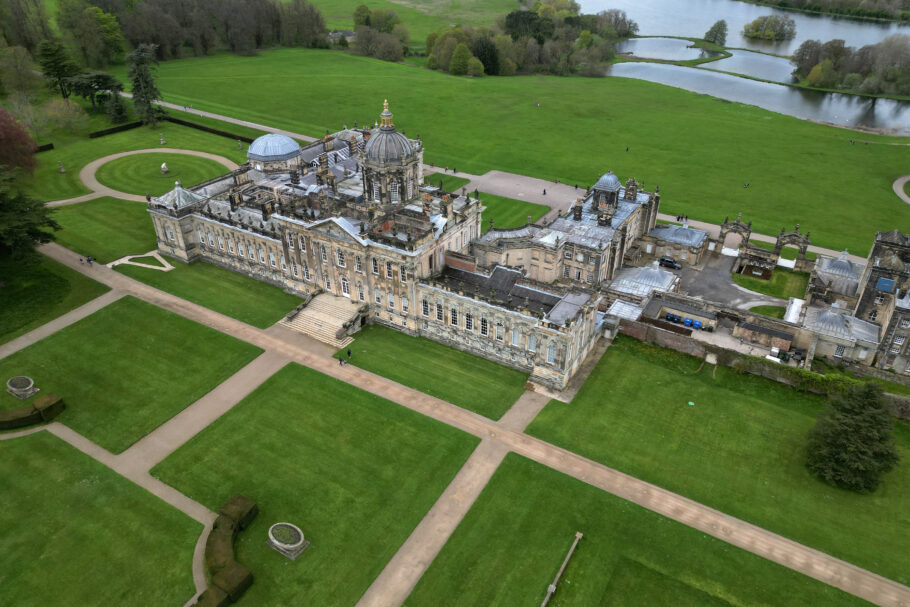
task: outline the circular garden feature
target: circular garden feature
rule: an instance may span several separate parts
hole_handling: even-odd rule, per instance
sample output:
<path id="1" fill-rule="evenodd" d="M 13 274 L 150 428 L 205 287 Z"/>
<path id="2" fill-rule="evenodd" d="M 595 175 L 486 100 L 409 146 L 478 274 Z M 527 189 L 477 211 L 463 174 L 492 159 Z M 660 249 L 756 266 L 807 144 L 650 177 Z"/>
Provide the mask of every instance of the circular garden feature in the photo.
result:
<path id="1" fill-rule="evenodd" d="M 96 172 L 96 179 L 102 184 L 115 190 L 132 194 L 143 195 L 148 192 L 153 196 L 159 196 L 173 189 L 175 181 L 179 180 L 186 187 L 229 172 L 228 168 L 213 160 L 184 154 L 156 152 L 152 153 L 135 154 L 114 159 L 102 165 Z M 160 169 L 164 162 L 170 171 L 165 174 Z"/>
<path id="2" fill-rule="evenodd" d="M 294 561 L 306 548 L 310 544 L 305 539 L 304 535 L 301 529 L 295 525 L 285 522 L 279 522 L 271 526 L 268 531 L 268 539 L 267 544 L 274 549 Z"/>
<path id="3" fill-rule="evenodd" d="M 40 390 L 35 387 L 34 381 L 30 378 L 26 376 L 14 376 L 7 381 L 7 391 L 20 400 L 24 400 L 35 394 Z"/>

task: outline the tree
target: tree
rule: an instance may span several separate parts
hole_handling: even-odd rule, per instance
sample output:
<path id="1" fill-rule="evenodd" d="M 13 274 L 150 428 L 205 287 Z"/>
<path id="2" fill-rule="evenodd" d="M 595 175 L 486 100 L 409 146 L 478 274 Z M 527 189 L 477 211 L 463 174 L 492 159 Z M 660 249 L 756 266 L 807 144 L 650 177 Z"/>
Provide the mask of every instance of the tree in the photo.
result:
<path id="1" fill-rule="evenodd" d="M 65 34 L 70 46 L 76 50 L 86 65 L 93 67 L 105 67 L 120 57 L 125 43 L 119 24 L 113 15 L 106 13 L 96 6 L 89 5 L 83 0 L 63 0 L 59 7 L 58 25 Z"/>
<path id="2" fill-rule="evenodd" d="M 58 89 L 63 99 L 67 99 L 71 93 L 67 83 L 69 78 L 79 73 L 80 69 L 70 56 L 67 50 L 59 40 L 46 40 L 39 46 L 39 65 L 45 77 L 52 86 Z"/>
<path id="3" fill-rule="evenodd" d="M 105 72 L 95 71 L 87 71 L 68 79 L 68 85 L 73 93 L 89 100 L 90 100 L 93 110 L 97 108 L 96 99 L 99 95 L 103 97 L 109 94 L 118 96 L 123 89 L 122 83 L 115 77 Z"/>
<path id="4" fill-rule="evenodd" d="M 8 171 L 19 170 L 31 174 L 36 165 L 34 154 L 37 146 L 34 140 L 30 137 L 25 129 L 7 110 L 0 106 L 0 168 Z"/>
<path id="5" fill-rule="evenodd" d="M 59 230 L 60 226 L 51 218 L 50 208 L 45 206 L 43 202 L 30 198 L 13 186 L 13 175 L 8 172 L 0 171 L 0 256 L 10 256 L 17 259 L 27 259 L 33 255 L 35 244 L 53 241 L 53 236 L 49 229 Z"/>
<path id="6" fill-rule="evenodd" d="M 769 15 L 758 18 L 744 26 L 743 35 L 750 38 L 755 38 L 767 40 L 788 40 L 794 38 L 796 33 L 796 25 L 794 20 L 788 16 L 780 15 Z"/>
<path id="7" fill-rule="evenodd" d="M 87 125 L 89 118 L 85 111 L 78 104 L 59 99 L 53 99 L 46 104 L 43 109 L 46 117 L 58 130 L 67 132 L 73 134 L 81 130 Z"/>
<path id="8" fill-rule="evenodd" d="M 471 47 L 472 54 L 480 61 L 483 67 L 483 73 L 490 75 L 495 75 L 500 73 L 500 60 L 498 48 L 492 39 L 486 36 L 479 36 L 474 42 Z"/>
<path id="9" fill-rule="evenodd" d="M 27 96 L 38 88 L 41 79 L 36 72 L 36 67 L 26 49 L 20 46 L 14 46 L 9 48 L 0 50 L 0 80 L 9 92 L 16 92 Z"/>
<path id="10" fill-rule="evenodd" d="M 883 474 L 893 469 L 899 460 L 893 437 L 893 410 L 884 400 L 880 389 L 870 381 L 837 396 L 830 400 L 828 409 L 819 419 L 809 436 L 807 465 L 812 473 L 829 484 L 862 493 L 871 492 L 877 487 Z"/>
<path id="11" fill-rule="evenodd" d="M 722 46 L 726 45 L 727 28 L 727 24 L 725 20 L 719 20 L 712 25 L 712 26 L 704 36 L 704 39 L 709 42 Z"/>
<path id="12" fill-rule="evenodd" d="M 44 4 L 39 0 L 0 0 L 0 43 L 5 42 L 2 46 L 22 46 L 31 54 L 37 53 L 40 43 L 44 40 L 52 37 L 48 18 L 44 8 Z"/>
<path id="13" fill-rule="evenodd" d="M 153 103 L 162 97 L 155 83 L 155 70 L 158 63 L 156 56 L 156 45 L 142 44 L 126 56 L 126 63 L 129 69 L 128 74 L 132 87 L 133 102 L 136 115 L 143 123 L 155 125 L 162 110 Z"/>
<path id="14" fill-rule="evenodd" d="M 639 28 L 638 24 L 633 20 L 628 17 L 625 11 L 617 9 L 612 9 L 598 13 L 598 17 L 602 20 L 606 22 L 616 35 L 621 38 L 627 38 L 637 33 Z"/>
<path id="15" fill-rule="evenodd" d="M 806 80 L 806 84 L 813 87 L 826 88 L 830 88 L 836 84 L 837 74 L 832 61 L 830 59 L 826 59 L 811 69 Z"/>
<path id="16" fill-rule="evenodd" d="M 806 40 L 800 45 L 792 56 L 791 61 L 796 64 L 796 68 L 795 72 L 800 76 L 804 77 L 808 75 L 811 69 L 820 62 L 822 45 L 820 41 L 816 40 Z"/>
<path id="17" fill-rule="evenodd" d="M 371 9 L 365 5 L 358 5 L 353 14 L 355 30 L 362 26 L 370 26 Z"/>
<path id="18" fill-rule="evenodd" d="M 280 40 L 282 45 L 293 46 L 315 47 L 325 44 L 327 31 L 324 20 L 319 10 L 311 3 L 306 0 L 293 0 L 278 6 L 281 18 L 280 31 Z"/>
<path id="19" fill-rule="evenodd" d="M 466 44 L 460 42 L 452 55 L 449 67 L 449 72 L 454 75 L 465 75 L 468 73 L 469 63 L 472 56 L 471 52 Z"/>
<path id="20" fill-rule="evenodd" d="M 123 99 L 119 94 L 113 94 L 104 102 L 105 109 L 108 119 L 114 124 L 120 124 L 127 121 L 128 117 Z"/>
<path id="21" fill-rule="evenodd" d="M 477 57 L 472 57 L 468 63 L 468 74 L 473 77 L 480 77 L 484 75 L 484 67 L 481 61 Z"/>

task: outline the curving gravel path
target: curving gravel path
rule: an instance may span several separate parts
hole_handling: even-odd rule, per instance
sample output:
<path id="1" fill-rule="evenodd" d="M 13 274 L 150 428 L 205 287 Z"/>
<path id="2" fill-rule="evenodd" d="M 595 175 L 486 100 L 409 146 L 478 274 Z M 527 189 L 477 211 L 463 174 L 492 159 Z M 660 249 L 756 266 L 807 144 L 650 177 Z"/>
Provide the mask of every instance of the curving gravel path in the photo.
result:
<path id="1" fill-rule="evenodd" d="M 910 196 L 908 196 L 905 190 L 905 186 L 910 180 L 910 175 L 906 175 L 895 180 L 893 184 L 893 189 L 894 193 L 906 203 L 910 205 Z"/>
<path id="2" fill-rule="evenodd" d="M 163 153 L 178 154 L 201 157 L 217 162 L 232 171 L 237 169 L 239 165 L 225 157 L 210 153 L 192 150 L 160 147 L 123 152 L 106 156 L 93 160 L 80 170 L 79 177 L 83 184 L 92 190 L 92 193 L 77 197 L 45 203 L 49 207 L 55 207 L 78 203 L 106 196 L 114 197 L 127 200 L 144 202 L 146 200 L 144 196 L 121 192 L 108 187 L 100 183 L 96 177 L 96 173 L 101 166 L 115 159 L 139 154 L 156 153 Z"/>

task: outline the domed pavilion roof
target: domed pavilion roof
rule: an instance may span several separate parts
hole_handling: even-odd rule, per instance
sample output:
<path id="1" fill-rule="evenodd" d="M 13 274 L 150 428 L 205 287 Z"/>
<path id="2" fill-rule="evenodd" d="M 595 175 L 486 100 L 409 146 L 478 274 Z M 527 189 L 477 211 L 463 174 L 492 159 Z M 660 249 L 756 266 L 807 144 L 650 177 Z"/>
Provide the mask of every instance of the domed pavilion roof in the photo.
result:
<path id="1" fill-rule="evenodd" d="M 373 132 L 365 147 L 366 161 L 379 164 L 400 163 L 413 154 L 413 148 L 406 136 L 397 131 L 392 121 L 393 116 L 389 109 L 387 99 L 384 103 L 384 110 L 381 115 L 381 126 Z"/>
<path id="2" fill-rule="evenodd" d="M 621 184 L 618 178 L 612 171 L 608 171 L 608 173 L 602 175 L 595 185 L 593 189 L 613 192 L 617 192 L 621 189 Z"/>
<path id="3" fill-rule="evenodd" d="M 252 142 L 247 153 L 247 159 L 263 161 L 278 161 L 287 160 L 300 154 L 301 149 L 298 143 L 291 138 L 280 134 L 271 133 L 259 137 Z"/>

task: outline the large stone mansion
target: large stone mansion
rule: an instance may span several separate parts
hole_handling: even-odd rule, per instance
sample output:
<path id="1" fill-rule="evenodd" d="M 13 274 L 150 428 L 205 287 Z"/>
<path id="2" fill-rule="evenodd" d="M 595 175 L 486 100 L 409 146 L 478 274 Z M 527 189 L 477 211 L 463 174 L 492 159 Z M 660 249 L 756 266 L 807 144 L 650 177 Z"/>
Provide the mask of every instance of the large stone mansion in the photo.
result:
<path id="1" fill-rule="evenodd" d="M 528 372 L 535 383 L 563 390 L 607 326 L 614 332 L 622 320 L 658 323 L 670 313 L 701 320 L 708 331 L 718 327 L 716 320 L 731 311 L 716 311 L 708 302 L 679 295 L 679 276 L 658 266 L 656 259 L 665 254 L 694 266 L 708 253 L 719 253 L 724 243 L 686 225 L 657 225 L 660 193 L 644 191 L 633 178 L 623 184 L 611 171 L 603 175 L 566 214 L 545 225 L 531 224 L 508 229 L 482 224 L 483 205 L 477 194 L 449 193 L 423 183 L 423 143 L 396 130 L 387 102 L 374 129 L 343 129 L 303 148 L 284 135 L 267 134 L 250 144 L 247 162 L 236 170 L 187 189 L 181 186 L 148 202 L 160 253 L 187 263 L 199 259 L 273 284 L 310 302 L 291 313 L 285 323 L 339 347 L 368 321 L 438 341 Z M 869 265 L 856 267 L 843 260 L 821 257 L 813 269 L 806 305 L 797 318 L 781 321 L 744 313 L 732 334 L 762 343 L 784 343 L 860 362 L 910 371 L 910 237 L 897 232 L 878 235 Z M 781 234 L 775 252 L 742 246 L 740 260 L 754 271 L 770 272 L 782 244 L 799 243 L 802 268 L 811 264 L 804 256 L 808 238 L 797 231 Z M 721 228 L 751 234 L 751 224 L 727 221 Z"/>

